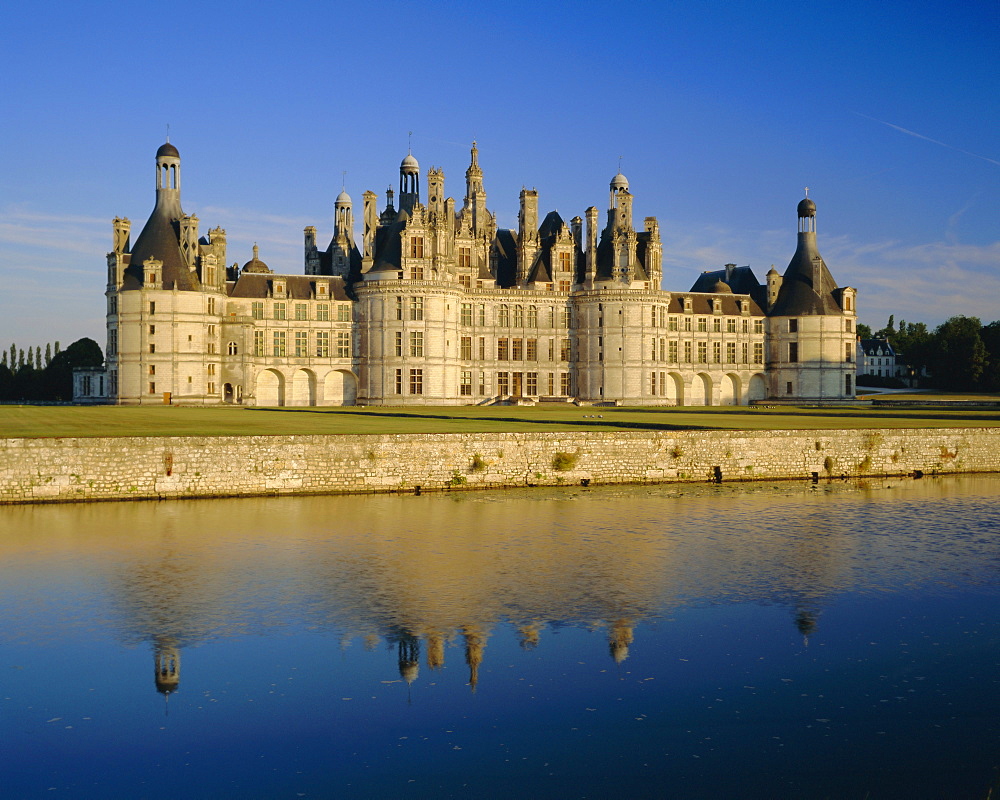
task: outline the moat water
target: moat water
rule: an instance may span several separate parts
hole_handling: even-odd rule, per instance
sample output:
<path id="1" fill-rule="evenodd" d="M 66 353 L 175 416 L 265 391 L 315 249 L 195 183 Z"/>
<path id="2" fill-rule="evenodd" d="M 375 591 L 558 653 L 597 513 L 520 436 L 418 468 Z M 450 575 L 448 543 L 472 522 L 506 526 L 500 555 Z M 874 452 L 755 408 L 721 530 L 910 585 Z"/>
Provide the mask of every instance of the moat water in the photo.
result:
<path id="1" fill-rule="evenodd" d="M 1000 792 L 1000 476 L 823 484 L 606 488 L 447 494 L 5 507 L 0 513 L 0 798 L 147 798 L 501 797 L 560 798 L 987 798 Z"/>

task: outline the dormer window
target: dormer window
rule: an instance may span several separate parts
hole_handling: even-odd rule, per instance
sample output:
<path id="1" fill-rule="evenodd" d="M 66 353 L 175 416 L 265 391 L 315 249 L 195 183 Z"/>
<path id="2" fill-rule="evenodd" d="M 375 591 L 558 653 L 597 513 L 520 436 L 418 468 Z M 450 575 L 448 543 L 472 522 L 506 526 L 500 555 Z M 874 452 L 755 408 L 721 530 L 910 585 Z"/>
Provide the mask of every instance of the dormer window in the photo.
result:
<path id="1" fill-rule="evenodd" d="M 285 283 L 282 281 L 276 281 L 274 285 L 274 292 L 276 296 L 280 296 L 285 294 Z"/>
<path id="2" fill-rule="evenodd" d="M 713 299 L 713 313 L 719 314 L 722 310 L 722 304 L 721 300 L 717 299 Z"/>
<path id="3" fill-rule="evenodd" d="M 328 292 L 327 291 L 327 283 L 318 283 L 317 286 L 317 292 L 318 296 L 322 297 L 326 297 Z"/>

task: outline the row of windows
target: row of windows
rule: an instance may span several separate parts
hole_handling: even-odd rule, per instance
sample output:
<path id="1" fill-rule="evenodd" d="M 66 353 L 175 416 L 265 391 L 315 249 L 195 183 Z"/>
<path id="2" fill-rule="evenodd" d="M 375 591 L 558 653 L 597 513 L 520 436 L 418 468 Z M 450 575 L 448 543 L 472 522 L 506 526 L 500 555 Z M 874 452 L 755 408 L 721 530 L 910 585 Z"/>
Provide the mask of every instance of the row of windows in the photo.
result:
<path id="1" fill-rule="evenodd" d="M 331 352 L 338 358 L 351 358 L 351 338 L 349 332 L 336 332 L 333 340 L 333 349 L 331 349 L 331 331 L 318 331 L 313 334 L 313 346 L 310 350 L 309 342 L 310 338 L 308 331 L 295 331 L 292 340 L 292 351 L 288 350 L 289 338 L 286 331 L 272 331 L 270 341 L 270 356 L 283 357 L 290 355 L 294 357 L 307 357 L 311 354 L 322 358 L 331 357 Z M 254 331 L 254 356 L 263 357 L 267 355 L 268 343 L 265 331 Z"/>
<path id="2" fill-rule="evenodd" d="M 207 384 L 207 394 L 217 394 L 216 382 L 210 380 Z M 156 394 L 156 381 L 148 381 L 148 394 Z M 188 378 L 188 384 L 192 384 L 194 382 L 190 376 Z M 118 391 L 116 387 L 114 391 Z"/>
<path id="3" fill-rule="evenodd" d="M 347 303 L 335 305 L 336 322 L 350 322 L 352 318 L 351 304 Z M 273 319 L 278 320 L 288 319 L 288 311 L 286 302 L 274 301 L 271 304 L 271 314 Z M 295 320 L 300 321 L 308 320 L 309 305 L 305 303 L 292 303 L 292 310 Z M 320 321 L 331 321 L 331 311 L 329 303 L 316 303 L 315 307 L 316 313 L 315 320 Z M 253 301 L 251 305 L 251 315 L 253 319 L 265 319 L 265 303 L 261 301 Z"/>
<path id="4" fill-rule="evenodd" d="M 552 306 L 539 307 L 534 305 L 530 306 L 501 304 L 496 309 L 496 325 L 501 327 L 538 328 L 540 320 L 545 327 L 569 327 L 571 323 L 571 309 Z M 482 304 L 462 303 L 460 307 L 460 325 L 467 326 L 477 325 L 482 326 L 490 325 L 487 305 Z"/>
<path id="5" fill-rule="evenodd" d="M 495 374 L 496 393 L 500 395 L 529 396 L 539 396 L 541 387 L 549 397 L 556 395 L 557 380 L 560 395 L 568 396 L 572 394 L 571 374 L 567 373 L 547 373 L 540 376 L 538 372 L 512 372 L 502 371 Z M 424 386 L 424 369 L 396 369 L 394 376 L 394 391 L 398 396 L 407 393 L 413 395 L 422 395 Z M 474 390 L 478 385 L 478 396 L 486 396 L 489 391 L 488 372 L 478 372 L 478 380 L 474 382 L 474 374 L 472 370 L 461 371 L 459 378 L 459 396 L 473 396 Z"/>
<path id="6" fill-rule="evenodd" d="M 650 341 L 650 360 L 668 363 L 726 363 L 732 364 L 741 363 L 764 363 L 764 342 L 725 342 L 681 342 L 654 337 Z M 711 343 L 711 352 L 708 348 Z"/>
<path id="7" fill-rule="evenodd" d="M 794 363 L 799 361 L 799 352 L 798 343 L 792 342 L 787 344 L 787 362 Z M 845 343 L 844 363 L 854 363 L 855 346 L 851 343 Z"/>

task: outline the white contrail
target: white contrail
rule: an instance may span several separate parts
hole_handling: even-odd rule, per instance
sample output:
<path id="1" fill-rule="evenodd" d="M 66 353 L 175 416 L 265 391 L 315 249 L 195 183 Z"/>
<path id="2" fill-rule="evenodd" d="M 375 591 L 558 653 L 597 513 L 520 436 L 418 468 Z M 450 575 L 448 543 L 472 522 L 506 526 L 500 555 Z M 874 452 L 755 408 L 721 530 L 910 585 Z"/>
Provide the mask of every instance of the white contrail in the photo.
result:
<path id="1" fill-rule="evenodd" d="M 987 162 L 1000 167 L 1000 161 L 974 153 L 952 145 L 940 141 L 891 123 L 857 112 L 852 112 L 859 116 L 886 126 L 910 136 L 930 142 L 938 145 Z"/>

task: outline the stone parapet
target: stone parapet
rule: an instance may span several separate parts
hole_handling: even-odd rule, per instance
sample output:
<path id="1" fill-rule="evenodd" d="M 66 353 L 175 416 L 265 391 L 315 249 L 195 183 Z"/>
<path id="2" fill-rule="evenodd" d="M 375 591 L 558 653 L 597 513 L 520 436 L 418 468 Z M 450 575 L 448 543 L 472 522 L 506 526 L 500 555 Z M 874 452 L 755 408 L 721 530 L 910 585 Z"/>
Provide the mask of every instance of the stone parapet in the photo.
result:
<path id="1" fill-rule="evenodd" d="M 18 503 L 272 495 L 425 491 L 536 486 L 801 479 L 984 472 L 1000 472 L 1000 428 L 962 429 L 695 431 L 563 432 L 363 435 L 0 439 L 0 503 Z"/>

